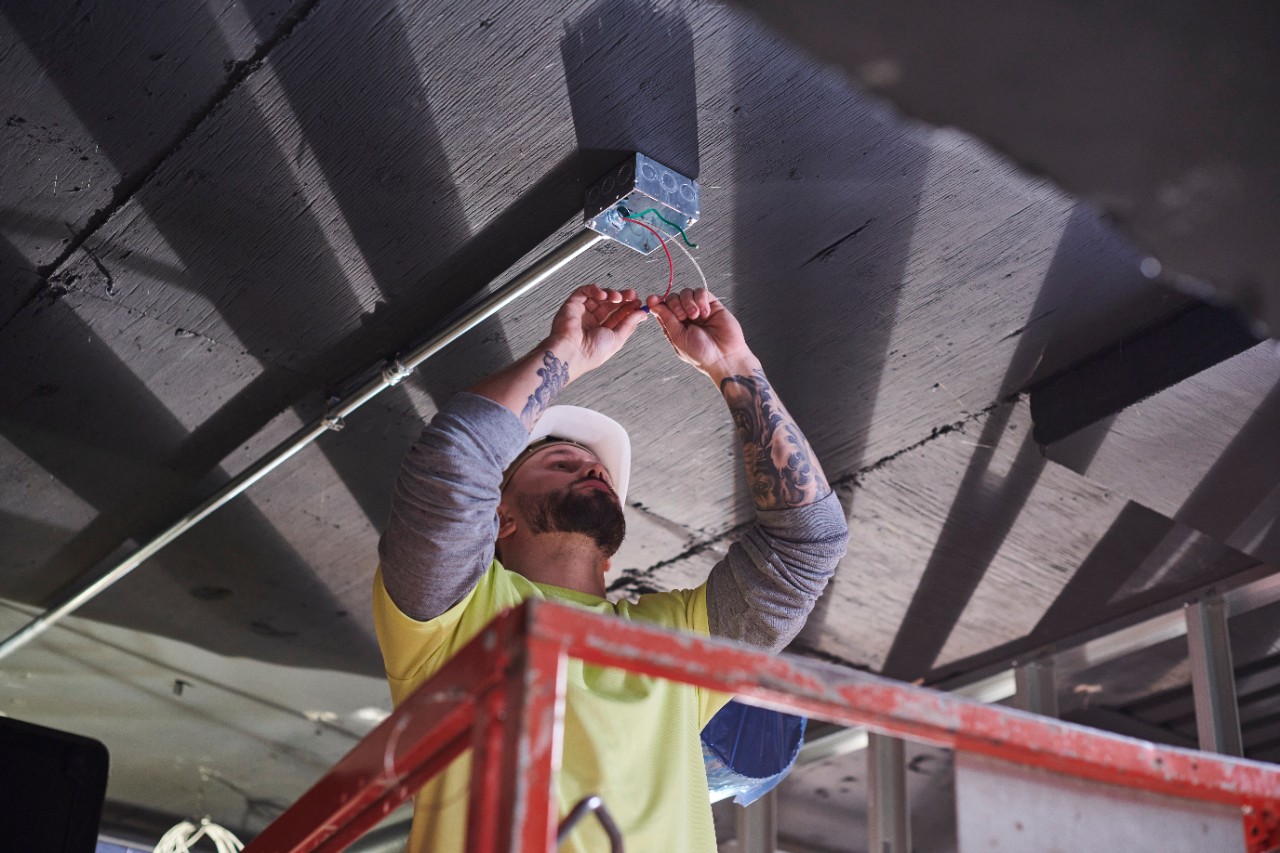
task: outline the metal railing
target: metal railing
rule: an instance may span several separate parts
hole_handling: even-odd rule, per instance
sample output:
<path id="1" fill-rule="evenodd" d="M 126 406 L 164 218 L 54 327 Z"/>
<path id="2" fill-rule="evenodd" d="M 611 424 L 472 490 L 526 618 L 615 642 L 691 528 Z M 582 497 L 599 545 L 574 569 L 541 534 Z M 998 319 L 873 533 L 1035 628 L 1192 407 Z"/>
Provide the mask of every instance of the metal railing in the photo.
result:
<path id="1" fill-rule="evenodd" d="M 1096 785 L 1128 795 L 1138 791 L 1195 811 L 1213 803 L 1241 828 L 1241 850 L 1258 853 L 1280 848 L 1280 767 L 1145 742 L 797 657 L 770 655 L 721 640 L 668 631 L 535 599 L 499 616 L 248 846 L 245 853 L 296 853 L 342 850 L 469 747 L 473 750 L 467 849 L 476 852 L 555 850 L 557 821 L 552 785 L 559 763 L 565 669 L 568 657 L 728 693 L 750 702 L 955 750 L 959 759 L 1026 768 L 1061 784 L 1064 798 L 1083 785 Z"/>

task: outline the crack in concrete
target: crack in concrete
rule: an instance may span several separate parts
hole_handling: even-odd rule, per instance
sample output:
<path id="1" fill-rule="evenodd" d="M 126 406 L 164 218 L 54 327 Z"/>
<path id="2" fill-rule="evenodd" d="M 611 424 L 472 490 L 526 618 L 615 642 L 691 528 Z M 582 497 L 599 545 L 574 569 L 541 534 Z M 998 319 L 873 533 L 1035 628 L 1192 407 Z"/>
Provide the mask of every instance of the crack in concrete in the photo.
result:
<path id="1" fill-rule="evenodd" d="M 82 244 L 82 249 L 105 279 L 105 292 L 108 297 L 114 296 L 117 292 L 114 285 L 114 277 L 85 240 Z"/>
<path id="2" fill-rule="evenodd" d="M 800 269 L 816 261 L 824 261 L 834 253 L 842 244 L 858 235 L 876 220 L 874 218 L 870 218 L 861 226 L 821 250 L 800 265 Z"/>
<path id="3" fill-rule="evenodd" d="M 646 505 L 638 501 L 628 503 L 629 507 L 673 534 L 692 541 L 696 536 L 696 531 L 688 526 L 668 518 L 654 511 Z"/>
<path id="4" fill-rule="evenodd" d="M 35 272 L 39 279 L 33 290 L 0 326 L 0 334 L 19 316 L 57 286 L 49 281 L 70 258 L 144 187 L 173 155 L 179 152 L 204 122 L 214 115 L 229 98 L 257 71 L 264 65 L 271 51 L 287 40 L 320 4 L 321 0 L 306 0 L 284 18 L 272 36 L 259 44 L 247 59 L 235 61 L 228 67 L 227 77 L 202 108 L 198 109 L 178 131 L 175 140 L 148 161 L 131 176 L 116 183 L 108 203 L 91 214 L 81 229 L 73 234 L 65 247 L 52 261 L 36 268 Z M 89 255 L 102 271 L 106 271 L 90 250 Z M 114 282 L 111 276 L 107 274 L 109 288 Z"/>
<path id="5" fill-rule="evenodd" d="M 693 544 L 676 555 L 659 561 L 643 569 L 629 569 L 609 584 L 607 593 L 624 592 L 631 594 L 644 594 L 663 590 L 653 582 L 657 572 L 666 567 L 711 550 L 748 529 L 755 521 L 749 521 L 734 526 L 718 534 Z M 930 434 L 921 440 L 829 482 L 833 490 L 860 486 L 865 476 L 881 469 L 907 454 L 912 453 L 953 432 L 962 432 L 967 426 L 1004 406 L 1017 403 L 1022 394 L 1016 393 L 998 400 L 977 412 L 960 419 L 931 429 Z"/>
<path id="6" fill-rule="evenodd" d="M 1032 325 L 1041 320 L 1055 313 L 1057 309 L 1050 309 L 1031 318 L 1022 326 L 1005 335 L 995 342 L 998 344 L 1019 336 Z"/>
<path id="7" fill-rule="evenodd" d="M 809 645 L 794 642 L 783 650 L 786 653 L 800 656 L 865 672 L 876 672 L 872 666 L 864 662 L 855 661 Z"/>
<path id="8" fill-rule="evenodd" d="M 1016 403 L 1022 394 L 1016 393 L 991 404 L 979 411 L 959 420 L 932 429 L 929 436 L 907 447 L 888 455 L 841 478 L 831 484 L 835 488 L 841 485 L 860 485 L 865 475 L 875 472 L 903 456 L 913 452 L 952 432 L 962 432 L 965 427 L 976 420 L 985 417 L 1000 407 Z"/>

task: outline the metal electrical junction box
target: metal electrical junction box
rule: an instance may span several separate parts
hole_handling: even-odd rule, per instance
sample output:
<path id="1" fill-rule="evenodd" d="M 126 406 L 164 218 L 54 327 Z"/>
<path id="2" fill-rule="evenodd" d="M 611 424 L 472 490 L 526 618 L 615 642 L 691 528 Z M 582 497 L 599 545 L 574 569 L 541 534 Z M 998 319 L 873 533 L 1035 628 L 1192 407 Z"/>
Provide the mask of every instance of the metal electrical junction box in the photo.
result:
<path id="1" fill-rule="evenodd" d="M 700 188 L 698 183 L 641 154 L 637 153 L 587 191 L 584 211 L 586 227 L 647 255 L 658 248 L 658 241 L 650 231 L 636 223 L 624 221 L 624 216 L 638 219 L 663 234 L 664 238 L 679 239 L 679 229 L 687 229 L 699 220 L 700 212 Z"/>

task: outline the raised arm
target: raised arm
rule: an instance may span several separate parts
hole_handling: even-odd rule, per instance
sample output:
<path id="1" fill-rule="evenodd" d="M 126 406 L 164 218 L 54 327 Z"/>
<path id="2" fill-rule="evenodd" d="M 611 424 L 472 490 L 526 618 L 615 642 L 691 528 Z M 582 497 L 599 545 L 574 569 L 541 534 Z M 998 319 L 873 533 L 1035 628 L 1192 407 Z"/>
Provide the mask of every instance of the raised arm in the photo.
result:
<path id="1" fill-rule="evenodd" d="M 708 579 L 708 617 L 712 633 L 778 651 L 797 634 L 847 548 L 848 529 L 843 512 L 805 436 L 770 385 L 760 363 L 748 346 L 738 321 L 709 290 L 685 290 L 662 301 L 650 296 L 648 304 L 680 358 L 693 365 L 717 385 L 732 415 L 743 450 L 743 458 L 758 521 L 713 569 Z"/>
<path id="2" fill-rule="evenodd" d="M 393 602 L 407 615 L 423 621 L 439 616 L 469 592 L 493 560 L 502 473 L 521 451 L 539 417 L 569 383 L 604 363 L 622 347 L 644 316 L 634 292 L 606 290 L 593 285 L 577 289 L 559 309 L 553 321 L 551 334 L 522 358 L 450 400 L 425 427 L 403 461 L 392 496 L 389 522 L 378 546 L 383 582 Z"/>
<path id="3" fill-rule="evenodd" d="M 523 358 L 478 383 L 470 390 L 503 406 L 518 417 L 528 434 L 541 415 L 568 383 L 600 366 L 620 350 L 645 316 L 634 290 L 615 291 L 591 285 L 577 289 L 559 309 L 553 320 L 551 334 Z"/>

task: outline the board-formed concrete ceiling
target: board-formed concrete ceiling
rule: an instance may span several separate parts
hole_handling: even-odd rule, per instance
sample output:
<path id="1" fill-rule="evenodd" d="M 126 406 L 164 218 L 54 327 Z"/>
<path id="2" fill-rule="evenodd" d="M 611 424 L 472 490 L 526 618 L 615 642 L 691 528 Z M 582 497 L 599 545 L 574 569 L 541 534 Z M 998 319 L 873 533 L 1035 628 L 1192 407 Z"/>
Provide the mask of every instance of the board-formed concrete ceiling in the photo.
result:
<path id="1" fill-rule="evenodd" d="M 178 3 L 8 3 L 0 15 L 0 68 L 6 80 L 0 130 L 0 528 L 5 634 L 78 577 L 135 548 L 478 292 L 579 230 L 584 187 L 635 149 L 701 180 L 704 216 L 692 235 L 711 286 L 738 314 L 778 389 L 808 433 L 850 515 L 851 550 L 794 651 L 913 679 L 950 680 L 1138 615 L 1177 608 L 1188 596 L 1258 578 L 1280 561 L 1278 350 L 1265 341 L 1045 448 L 1033 438 L 1034 388 L 1124 341 L 1149 340 L 1199 307 L 1161 278 L 1150 247 L 1129 243 L 1103 214 L 961 132 L 917 123 L 742 10 L 708 3 L 397 3 L 384 0 Z M 113 750 L 109 813 L 120 827 L 208 814 L 252 834 L 390 707 L 368 611 L 376 541 L 399 456 L 440 401 L 534 344 L 568 289 L 589 281 L 660 290 L 666 262 L 606 243 L 466 337 L 33 644 L 0 662 L 0 712 L 99 738 Z M 751 515 L 730 421 L 714 389 L 671 355 L 656 328 L 645 328 L 614 363 L 571 388 L 566 401 L 604 409 L 630 428 L 634 445 L 628 543 L 615 561 L 614 594 L 696 584 Z M 1158 648 L 1105 672 L 1085 672 L 1088 719 L 1103 725 L 1101 709 L 1185 743 L 1176 694 L 1187 682 L 1184 650 Z M 782 834 L 813 849 L 858 850 L 862 838 L 839 821 L 864 774 L 830 762 L 797 772 L 782 793 Z M 1235 626 L 1237 662 L 1257 676 L 1255 756 L 1274 761 L 1276 619 L 1269 610 Z M 948 761 L 927 750 L 912 767 L 932 778 L 921 797 L 946 797 Z M 917 850 L 948 849 L 946 826 L 919 835 Z M 698 281 L 677 255 L 677 286 Z"/>

